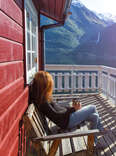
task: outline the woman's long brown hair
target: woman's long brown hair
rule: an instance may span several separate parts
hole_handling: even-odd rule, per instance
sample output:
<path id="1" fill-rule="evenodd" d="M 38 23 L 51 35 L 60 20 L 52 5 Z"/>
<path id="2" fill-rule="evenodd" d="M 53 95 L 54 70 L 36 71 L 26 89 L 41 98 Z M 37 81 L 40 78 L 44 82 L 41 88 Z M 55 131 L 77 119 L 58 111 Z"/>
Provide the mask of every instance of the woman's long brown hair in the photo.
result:
<path id="1" fill-rule="evenodd" d="M 53 80 L 51 75 L 49 75 L 51 74 L 45 71 L 40 71 L 36 73 L 34 79 L 33 78 L 32 88 L 32 92 L 31 90 L 32 95 L 31 95 L 33 100 L 32 100 L 39 108 L 39 105 L 45 102 L 49 102 L 52 101 L 52 97 L 53 85 Z"/>

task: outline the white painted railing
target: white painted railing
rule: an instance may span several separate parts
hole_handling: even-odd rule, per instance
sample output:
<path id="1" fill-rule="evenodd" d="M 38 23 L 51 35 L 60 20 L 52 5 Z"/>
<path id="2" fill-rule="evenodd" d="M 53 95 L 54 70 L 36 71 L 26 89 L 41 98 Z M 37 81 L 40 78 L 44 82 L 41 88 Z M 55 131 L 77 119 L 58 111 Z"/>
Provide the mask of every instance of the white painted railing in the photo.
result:
<path id="1" fill-rule="evenodd" d="M 116 102 L 116 68 L 106 67 L 107 66 L 93 65 L 46 65 L 46 67 L 45 69 L 51 73 L 55 82 L 54 91 L 59 93 L 60 92 L 68 92 L 72 93 L 85 92 L 96 92 L 101 91 L 109 97 L 113 98 Z"/>
<path id="2" fill-rule="evenodd" d="M 103 93 L 105 93 L 108 99 L 109 97 L 112 98 L 114 101 L 115 99 L 115 104 L 116 102 L 116 68 L 113 68 L 105 66 L 101 66 L 101 71 L 100 72 L 101 74 L 100 79 L 101 83 L 100 81 L 100 87 Z"/>

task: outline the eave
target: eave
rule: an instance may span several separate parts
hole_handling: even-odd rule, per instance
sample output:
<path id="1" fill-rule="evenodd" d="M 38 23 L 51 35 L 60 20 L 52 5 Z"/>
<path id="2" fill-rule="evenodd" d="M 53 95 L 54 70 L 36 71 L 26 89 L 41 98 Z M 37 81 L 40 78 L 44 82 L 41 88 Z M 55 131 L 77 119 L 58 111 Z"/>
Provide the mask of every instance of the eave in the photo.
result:
<path id="1" fill-rule="evenodd" d="M 41 14 L 58 22 L 64 22 L 69 12 L 70 4 L 71 4 L 71 0 L 33 0 L 36 5 L 37 8 L 40 13 Z"/>

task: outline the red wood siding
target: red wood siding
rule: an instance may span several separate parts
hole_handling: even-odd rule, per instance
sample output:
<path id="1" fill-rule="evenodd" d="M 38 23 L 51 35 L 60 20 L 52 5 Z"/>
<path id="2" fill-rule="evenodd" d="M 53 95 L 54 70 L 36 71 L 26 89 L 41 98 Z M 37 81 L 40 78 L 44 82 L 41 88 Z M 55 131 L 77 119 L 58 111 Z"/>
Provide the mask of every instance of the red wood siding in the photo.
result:
<path id="1" fill-rule="evenodd" d="M 0 156 L 18 156 L 19 138 L 19 123 L 27 107 L 28 103 L 28 88 L 24 88 L 24 57 L 23 59 L 24 53 L 24 27 L 23 22 L 24 24 L 23 17 L 23 0 L 0 0 Z"/>
<path id="2" fill-rule="evenodd" d="M 18 121 L 21 117 L 21 113 L 24 112 L 25 109 L 27 105 L 28 96 L 27 93 L 27 89 L 25 89 L 25 90 L 14 102 L 2 115 L 0 118 L 0 123 L 1 131 L 0 140 L 3 142 L 6 136 L 6 134 L 9 130 L 11 126 L 12 127 L 13 124 L 17 119 L 18 116 Z M 8 123 L 8 125 L 7 125 L 3 123 Z"/>
<path id="3" fill-rule="evenodd" d="M 19 132 L 19 126 L 18 128 L 19 122 L 17 119 L 15 122 L 7 133 L 6 136 L 6 137 L 2 143 L 0 145 L 0 155 L 3 156 L 8 156 L 8 155 L 10 152 L 10 148 L 12 148 L 12 145 L 17 137 Z M 15 153 L 16 155 L 17 156 L 17 153 Z"/>
<path id="4" fill-rule="evenodd" d="M 25 111 L 26 107 L 27 109 L 28 92 L 28 88 L 26 88 L 24 92 L 20 95 L 10 108 L 0 117 L 0 130 L 1 134 L 0 141 L 0 153 L 1 151 L 0 155 L 8 156 L 9 152 L 12 148 L 12 144 L 16 141 L 15 140 L 19 134 L 19 122 L 22 117 L 22 115 Z M 17 155 L 16 152 L 15 154 Z M 5 121 L 5 125 L 4 123 Z M 7 130 L 7 134 L 6 132 Z"/>
<path id="5" fill-rule="evenodd" d="M 18 153 L 19 140 L 19 138 L 18 136 L 14 142 L 14 144 L 13 144 L 8 156 L 17 156 L 14 154 Z"/>
<path id="6" fill-rule="evenodd" d="M 21 77 L 23 77 L 23 62 L 21 61 L 17 61 L 15 62 L 1 63 L 0 66 L 0 89 L 1 89 L 9 84 L 13 82 Z"/>
<path id="7" fill-rule="evenodd" d="M 21 0 L 14 0 L 21 10 L 22 10 L 23 6 L 23 1 Z"/>
<path id="8" fill-rule="evenodd" d="M 14 61 L 19 60 L 23 60 L 23 45 L 16 42 L 11 41 L 2 37 L 0 37 L 0 62 Z"/>
<path id="9" fill-rule="evenodd" d="M 24 89 L 24 83 L 23 78 L 21 78 L 15 81 L 9 85 L 0 90 L 0 99 L 1 103 L 0 108 L 0 116 L 3 112 L 7 111 L 5 110 L 8 109 L 9 106 L 12 105 L 12 104 L 19 96 L 23 91 Z"/>
<path id="10" fill-rule="evenodd" d="M 22 15 L 23 17 L 22 11 L 15 2 L 14 0 L 0 0 L 1 6 L 0 4 L 0 9 L 7 15 L 11 17 L 9 18 L 11 18 L 18 23 L 18 24 L 23 25 L 23 22 L 22 17 L 23 19 Z M 22 4 L 22 0 L 17 0 L 17 2 L 20 6 L 21 8 Z"/>
<path id="11" fill-rule="evenodd" d="M 16 107 L 15 109 L 15 113 L 16 111 L 15 116 L 17 113 L 17 117 L 16 119 L 13 123 L 10 129 L 9 128 L 6 136 L 5 134 L 5 138 L 4 136 L 2 143 L 0 145 L 0 153 L 1 151 L 0 155 L 5 155 L 7 156 L 10 152 L 12 149 L 12 145 L 15 141 L 19 134 L 19 120 L 21 119 L 22 115 L 24 112 L 27 106 L 27 98 L 28 98 L 27 94 L 27 90 L 25 90 L 25 92 L 18 98 L 17 102 L 18 108 L 19 106 L 19 112 Z M 13 119 L 11 118 L 13 118 L 11 114 L 9 116 L 9 121 Z M 14 156 L 16 154 L 15 152 Z M 18 103 L 19 100 L 19 105 Z M 11 113 L 13 113 L 12 111 Z M 6 118 L 8 118 L 7 116 Z"/>
<path id="12" fill-rule="evenodd" d="M 18 43 L 23 43 L 23 28 L 19 25 L 13 20 L 10 18 L 5 14 L 1 11 L 0 12 L 0 37 L 4 37 L 13 41 L 20 42 Z"/>

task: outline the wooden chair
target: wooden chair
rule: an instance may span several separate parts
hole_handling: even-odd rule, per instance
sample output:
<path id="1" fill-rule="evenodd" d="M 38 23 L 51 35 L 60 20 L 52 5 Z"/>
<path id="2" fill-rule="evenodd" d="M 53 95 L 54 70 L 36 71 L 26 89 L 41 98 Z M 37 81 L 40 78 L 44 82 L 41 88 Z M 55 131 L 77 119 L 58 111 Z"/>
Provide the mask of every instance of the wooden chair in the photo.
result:
<path id="1" fill-rule="evenodd" d="M 87 143 L 87 150 L 90 154 L 88 155 L 92 154 L 94 145 L 94 135 L 99 135 L 101 134 L 98 129 L 94 130 L 90 130 L 78 132 L 65 132 L 59 128 L 60 127 L 55 126 L 50 129 L 48 126 L 48 122 L 47 121 L 38 111 L 34 105 L 35 104 L 30 104 L 25 114 L 24 115 L 23 120 L 26 133 L 27 138 L 32 144 L 32 145 L 36 150 L 38 154 L 38 156 L 55 156 L 55 155 L 60 144 L 61 144 L 61 140 L 66 138 L 70 138 L 84 136 L 88 136 Z M 49 149 L 47 149 L 47 144 L 48 142 L 49 144 Z M 46 142 L 47 140 L 47 143 L 45 143 Z"/>

